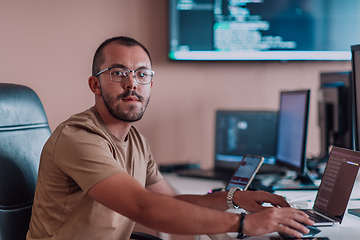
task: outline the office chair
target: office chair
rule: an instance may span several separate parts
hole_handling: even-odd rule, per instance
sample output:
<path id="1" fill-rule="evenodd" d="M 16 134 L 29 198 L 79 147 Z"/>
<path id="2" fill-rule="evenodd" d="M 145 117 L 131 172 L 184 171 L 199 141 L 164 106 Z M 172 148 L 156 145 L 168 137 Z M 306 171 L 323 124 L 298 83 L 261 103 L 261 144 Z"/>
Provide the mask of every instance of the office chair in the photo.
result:
<path id="1" fill-rule="evenodd" d="M 0 83 L 0 240 L 18 240 L 25 239 L 29 224 L 36 182 L 41 151 L 45 142 L 51 134 L 46 115 L 44 109 L 40 100 L 34 91 L 27 87 L 20 85 L 4 83 Z"/>
<path id="2" fill-rule="evenodd" d="M 51 134 L 46 115 L 42 104 L 36 93 L 31 89 L 25 86 L 6 83 L 0 83 L 0 240 L 25 240 L 29 225 L 38 171 L 40 156 L 43 146 Z M 131 239 L 144 240 L 160 240 L 160 238 L 144 233 L 134 232 Z"/>

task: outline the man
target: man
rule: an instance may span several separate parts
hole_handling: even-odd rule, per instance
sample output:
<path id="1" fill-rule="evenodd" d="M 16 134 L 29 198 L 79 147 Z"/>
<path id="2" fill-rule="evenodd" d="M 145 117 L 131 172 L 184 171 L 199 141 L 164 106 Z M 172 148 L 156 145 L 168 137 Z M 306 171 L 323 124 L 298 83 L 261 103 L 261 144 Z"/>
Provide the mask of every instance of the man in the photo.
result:
<path id="1" fill-rule="evenodd" d="M 276 231 L 300 237 L 300 231 L 305 233 L 309 232 L 301 223 L 311 225 L 312 221 L 302 212 L 288 207 L 287 202 L 281 197 L 270 193 L 245 191 L 221 192 L 205 195 L 176 195 L 159 173 L 146 140 L 131 123 L 141 119 L 148 104 L 153 83 L 153 73 L 150 55 L 146 48 L 134 39 L 125 37 L 117 37 L 107 40 L 100 45 L 94 56 L 92 76 L 88 80 L 90 89 L 95 95 L 95 106 L 71 117 L 56 129 L 45 145 L 42 153 L 29 231 L 26 239 L 128 239 L 132 231 L 135 222 L 166 233 L 194 235 L 203 234 L 213 234 L 238 231 L 247 235 L 261 235 Z M 237 205 L 252 213 L 245 216 L 225 212 L 228 208 L 227 197 L 231 200 L 228 205 Z M 260 205 L 266 201 L 276 207 L 266 208 Z"/>

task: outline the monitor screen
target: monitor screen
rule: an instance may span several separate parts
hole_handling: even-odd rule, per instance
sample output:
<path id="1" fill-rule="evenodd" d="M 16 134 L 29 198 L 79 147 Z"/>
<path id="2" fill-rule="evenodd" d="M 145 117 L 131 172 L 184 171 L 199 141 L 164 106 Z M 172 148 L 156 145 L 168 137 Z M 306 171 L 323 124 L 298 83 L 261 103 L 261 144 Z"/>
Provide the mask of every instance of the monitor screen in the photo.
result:
<path id="1" fill-rule="evenodd" d="M 245 155 L 249 154 L 262 156 L 265 158 L 264 163 L 271 164 L 275 163 L 277 112 L 275 111 L 236 111 L 218 110 L 216 113 L 215 148 L 215 168 L 227 170 L 235 170 L 243 157 Z"/>
<path id="2" fill-rule="evenodd" d="M 351 46 L 352 56 L 352 72 L 354 87 L 354 118 L 354 148 L 356 151 L 360 151 L 360 45 L 353 45 L 355 46 Z"/>
<path id="3" fill-rule="evenodd" d="M 360 20 L 360 1 L 355 0 L 234 0 L 169 0 L 169 51 L 168 55 L 171 60 L 351 60 L 350 46 L 356 44 L 360 38 L 360 31 L 356 31 Z"/>
<path id="4" fill-rule="evenodd" d="M 347 149 L 334 147 L 331 151 L 321 182 L 313 207 L 313 209 L 327 216 L 335 217 L 341 222 L 344 216 L 354 185 L 359 168 L 360 160 L 360 152 L 352 151 Z"/>
<path id="5" fill-rule="evenodd" d="M 276 159 L 276 163 L 284 166 L 291 170 L 293 170 L 300 174 L 304 173 L 306 165 L 306 143 L 308 119 L 309 108 L 310 90 L 303 90 L 299 91 L 283 91 L 280 95 L 280 106 L 278 118 L 277 144 Z"/>
<path id="6" fill-rule="evenodd" d="M 320 129 L 320 140 L 321 152 L 317 160 L 322 160 L 326 161 L 328 157 L 330 146 L 336 146 L 351 149 L 353 148 L 353 129 L 352 102 L 353 88 L 351 72 L 330 72 L 328 73 L 321 73 L 320 78 L 320 86 L 318 94 L 318 122 Z"/>

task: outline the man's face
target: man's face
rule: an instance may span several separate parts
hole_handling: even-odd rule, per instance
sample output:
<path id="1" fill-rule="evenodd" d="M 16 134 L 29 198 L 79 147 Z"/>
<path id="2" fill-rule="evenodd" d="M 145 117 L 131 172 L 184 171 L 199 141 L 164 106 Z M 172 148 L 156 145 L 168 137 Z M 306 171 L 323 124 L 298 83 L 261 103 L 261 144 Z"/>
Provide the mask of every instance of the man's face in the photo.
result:
<path id="1" fill-rule="evenodd" d="M 115 118 L 122 121 L 131 122 L 137 121 L 141 119 L 149 102 L 152 84 L 144 85 L 138 84 L 131 73 L 125 82 L 119 83 L 111 81 L 109 71 L 107 71 L 98 76 L 99 80 L 100 88 L 103 100 L 111 115 Z M 144 69 L 151 69 L 151 63 L 146 53 L 141 47 L 137 46 L 128 47 L 115 43 L 111 43 L 104 48 L 105 62 L 101 65 L 101 70 L 111 67 L 122 67 L 131 70 Z"/>

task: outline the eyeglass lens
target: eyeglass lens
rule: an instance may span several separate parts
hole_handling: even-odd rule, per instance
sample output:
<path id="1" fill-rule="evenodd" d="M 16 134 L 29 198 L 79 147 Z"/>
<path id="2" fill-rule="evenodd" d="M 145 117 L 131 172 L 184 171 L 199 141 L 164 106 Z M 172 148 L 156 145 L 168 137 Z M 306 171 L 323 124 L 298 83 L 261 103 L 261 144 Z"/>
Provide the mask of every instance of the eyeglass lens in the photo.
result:
<path id="1" fill-rule="evenodd" d="M 125 82 L 127 79 L 131 71 L 129 69 L 121 68 L 112 68 L 110 71 L 110 76 L 112 81 L 117 82 Z M 138 69 L 133 72 L 135 77 L 136 81 L 141 84 L 147 84 L 151 82 L 153 76 L 153 72 L 151 70 L 145 69 Z"/>

